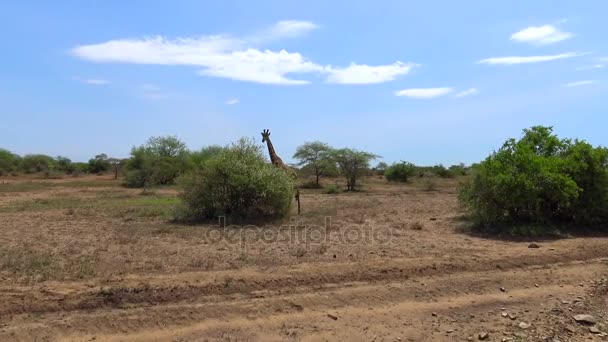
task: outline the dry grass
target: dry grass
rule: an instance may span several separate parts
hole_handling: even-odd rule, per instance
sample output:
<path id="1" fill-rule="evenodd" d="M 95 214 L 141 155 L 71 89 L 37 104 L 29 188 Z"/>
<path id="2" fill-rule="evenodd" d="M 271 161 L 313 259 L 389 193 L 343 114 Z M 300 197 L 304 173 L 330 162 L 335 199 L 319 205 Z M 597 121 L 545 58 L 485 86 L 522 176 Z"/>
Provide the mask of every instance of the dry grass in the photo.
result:
<path id="1" fill-rule="evenodd" d="M 326 194 L 320 189 L 306 189 L 302 191 L 303 214 L 265 227 L 233 227 L 220 233 L 214 225 L 187 226 L 170 223 L 173 208 L 178 202 L 176 188 L 158 188 L 142 196 L 141 190 L 124 188 L 113 180 L 69 178 L 42 182 L 29 179 L 11 181 L 11 190 L 0 197 L 0 222 L 5 223 L 0 238 L 0 279 L 30 283 L 52 280 L 86 279 L 97 278 L 101 280 L 135 274 L 234 269 L 252 265 L 267 266 L 304 262 L 326 261 L 346 256 L 362 257 L 379 248 L 396 257 L 414 255 L 422 248 L 432 243 L 429 236 L 412 243 L 406 229 L 395 235 L 392 230 L 409 222 L 417 222 L 412 228 L 424 226 L 425 231 L 449 229 L 440 221 L 424 224 L 430 217 L 459 215 L 455 195 L 451 195 L 457 182 L 439 182 L 437 186 L 445 194 L 429 196 L 419 184 L 390 184 L 375 176 L 361 182 L 363 191 L 352 193 Z M 310 244 L 306 236 L 311 227 L 317 227 L 324 236 Z M 368 239 L 375 234 L 398 237 L 378 247 L 379 242 Z M 324 180 L 325 184 L 341 184 L 339 179 Z M 360 234 L 358 239 L 351 239 L 344 234 L 355 234 Z"/>

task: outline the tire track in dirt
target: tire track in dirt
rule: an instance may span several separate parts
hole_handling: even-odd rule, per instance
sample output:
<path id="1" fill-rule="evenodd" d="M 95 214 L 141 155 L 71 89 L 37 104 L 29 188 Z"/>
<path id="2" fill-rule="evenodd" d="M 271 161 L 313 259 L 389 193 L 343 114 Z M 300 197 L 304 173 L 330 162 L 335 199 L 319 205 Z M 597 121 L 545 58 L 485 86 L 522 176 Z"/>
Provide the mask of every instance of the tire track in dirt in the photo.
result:
<path id="1" fill-rule="evenodd" d="M 308 291 L 309 286 L 320 290 L 333 284 L 343 286 L 350 282 L 368 282 L 387 281 L 427 276 L 498 270 L 506 271 L 523 267 L 535 266 L 548 267 L 552 265 L 558 266 L 566 262 L 596 262 L 602 258 L 608 258 L 608 250 L 599 245 L 582 250 L 575 250 L 552 254 L 548 252 L 540 253 L 534 258 L 524 255 L 516 257 L 491 259 L 480 262 L 472 262 L 470 257 L 446 260 L 430 258 L 410 259 L 394 259 L 381 262 L 353 263 L 312 263 L 266 269 L 252 268 L 227 271 L 183 273 L 178 275 L 133 276 L 101 288 L 93 289 L 91 283 L 54 284 L 50 283 L 32 287 L 20 287 L 0 288 L 0 299 L 4 304 L 0 309 L 0 315 L 6 315 L 22 313 L 38 313 L 120 307 L 127 305 L 153 305 L 190 300 L 199 300 L 203 297 L 233 295 L 237 294 L 255 296 L 256 291 L 269 290 L 289 292 Z"/>

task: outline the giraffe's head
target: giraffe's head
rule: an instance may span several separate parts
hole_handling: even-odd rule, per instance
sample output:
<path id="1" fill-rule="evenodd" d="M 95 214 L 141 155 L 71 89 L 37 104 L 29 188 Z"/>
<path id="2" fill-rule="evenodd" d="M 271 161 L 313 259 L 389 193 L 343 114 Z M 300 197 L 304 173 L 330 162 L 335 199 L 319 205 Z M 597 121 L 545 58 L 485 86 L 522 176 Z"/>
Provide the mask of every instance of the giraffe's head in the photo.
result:
<path id="1" fill-rule="evenodd" d="M 270 131 L 268 129 L 264 129 L 261 134 L 263 138 L 262 141 L 262 143 L 265 143 L 268 139 L 269 141 Z"/>

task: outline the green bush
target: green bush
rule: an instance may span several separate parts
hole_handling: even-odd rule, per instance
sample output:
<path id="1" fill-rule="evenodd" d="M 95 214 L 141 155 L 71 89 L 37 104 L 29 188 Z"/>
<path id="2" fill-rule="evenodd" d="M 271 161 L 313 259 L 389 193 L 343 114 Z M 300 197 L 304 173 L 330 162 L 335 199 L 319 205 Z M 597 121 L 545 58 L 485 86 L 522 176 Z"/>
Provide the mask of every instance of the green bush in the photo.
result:
<path id="1" fill-rule="evenodd" d="M 326 194 L 337 194 L 341 192 L 341 190 L 339 186 L 335 184 L 331 184 L 325 188 L 323 192 Z"/>
<path id="2" fill-rule="evenodd" d="M 512 230 L 512 225 L 551 227 L 566 225 L 601 227 L 608 225 L 608 149 L 599 147 L 595 148 L 584 141 L 560 139 L 552 133 L 552 127 L 537 126 L 525 130 L 522 138 L 518 141 L 510 138 L 501 148 L 475 167 L 472 178 L 463 185 L 460 191 L 460 199 L 472 216 L 477 227 L 487 230 L 497 228 Z"/>
<path id="3" fill-rule="evenodd" d="M 33 173 L 50 171 L 55 168 L 55 161 L 52 157 L 45 155 L 27 155 L 22 158 L 20 166 L 22 170 L 26 173 Z"/>
<path id="4" fill-rule="evenodd" d="M 399 163 L 395 163 L 388 167 L 384 173 L 385 176 L 388 181 L 405 182 L 416 173 L 416 167 L 414 164 L 407 162 L 403 161 Z"/>
<path id="5" fill-rule="evenodd" d="M 18 170 L 21 158 L 17 155 L 7 150 L 0 148 L 0 175 L 7 175 Z"/>
<path id="6" fill-rule="evenodd" d="M 160 185 L 173 184 L 179 176 L 184 174 L 189 168 L 188 153 L 185 144 L 175 137 L 170 136 L 166 137 L 152 137 L 143 146 L 135 147 L 131 150 L 131 158 L 126 162 L 125 169 L 126 176 L 124 184 L 128 187 L 144 187 L 154 185 Z"/>
<path id="7" fill-rule="evenodd" d="M 217 155 L 205 161 L 188 176 L 184 177 L 181 181 L 182 189 L 181 197 L 185 206 L 178 211 L 176 219 L 180 221 L 197 221 L 214 219 L 220 216 L 225 216 L 229 222 L 237 222 L 280 218 L 288 214 L 294 194 L 295 184 L 294 179 L 285 172 L 269 163 L 265 158 L 259 145 L 248 139 L 241 139 L 240 141 L 224 149 Z"/>
<path id="8" fill-rule="evenodd" d="M 441 164 L 431 167 L 431 173 L 432 173 L 439 177 L 444 178 L 450 178 L 454 177 L 454 173 L 452 171 Z"/>
<path id="9" fill-rule="evenodd" d="M 111 167 L 111 165 L 106 154 L 103 153 L 98 155 L 88 161 L 88 171 L 91 173 L 96 174 L 100 174 L 109 171 Z"/>

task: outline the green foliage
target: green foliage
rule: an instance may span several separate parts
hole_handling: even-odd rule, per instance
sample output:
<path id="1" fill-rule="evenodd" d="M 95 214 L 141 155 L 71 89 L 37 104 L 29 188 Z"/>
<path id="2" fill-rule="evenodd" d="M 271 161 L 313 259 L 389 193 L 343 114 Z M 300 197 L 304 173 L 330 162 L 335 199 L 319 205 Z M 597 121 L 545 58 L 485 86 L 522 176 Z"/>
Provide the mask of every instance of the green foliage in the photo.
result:
<path id="1" fill-rule="evenodd" d="M 450 178 L 454 177 L 454 175 L 451 171 L 441 164 L 439 164 L 430 168 L 430 172 L 435 175 L 442 178 Z"/>
<path id="2" fill-rule="evenodd" d="M 319 177 L 324 174 L 325 170 L 331 169 L 333 164 L 335 169 L 335 163 L 331 163 L 330 154 L 331 148 L 325 143 L 316 141 L 312 142 L 308 142 L 298 147 L 293 157 L 299 161 L 298 166 L 307 166 L 313 171 L 316 179 L 316 184 L 319 188 Z"/>
<path id="3" fill-rule="evenodd" d="M 293 178 L 285 172 L 268 163 L 263 154 L 259 145 L 248 139 L 242 139 L 236 143 L 225 148 L 217 155 L 205 161 L 195 169 L 192 174 L 183 178 L 181 183 L 183 190 L 181 197 L 185 206 L 177 213 L 176 220 L 195 221 L 214 219 L 220 216 L 226 216 L 228 220 L 254 220 L 279 218 L 288 214 L 294 194 L 295 183 Z"/>
<path id="4" fill-rule="evenodd" d="M 55 161 L 57 171 L 62 172 L 67 174 L 71 174 L 75 171 L 75 167 L 70 159 L 66 157 L 58 156 L 56 159 L 56 163 Z"/>
<path id="5" fill-rule="evenodd" d="M 452 176 L 463 176 L 467 174 L 467 168 L 462 162 L 461 164 L 449 166 L 449 170 Z"/>
<path id="6" fill-rule="evenodd" d="M 126 172 L 125 184 L 129 187 L 144 187 L 154 185 L 160 185 L 173 184 L 178 177 L 184 173 L 188 168 L 188 152 L 184 143 L 175 137 L 169 136 L 165 137 L 152 137 L 143 146 L 135 147 L 131 150 L 131 158 L 127 161 L 125 166 Z"/>
<path id="7" fill-rule="evenodd" d="M 106 154 L 102 153 L 89 160 L 88 165 L 89 163 L 88 170 L 91 174 L 92 173 L 96 174 L 106 172 L 111 169 L 111 165 Z"/>
<path id="8" fill-rule="evenodd" d="M 384 175 L 389 166 L 388 165 L 387 163 L 383 162 L 379 162 L 373 169 L 373 170 L 375 174 L 380 176 Z"/>
<path id="9" fill-rule="evenodd" d="M 9 151 L 4 149 L 0 149 L 0 176 L 5 174 L 9 174 L 15 172 L 19 169 L 19 166 L 21 158 L 17 155 Z"/>
<path id="10" fill-rule="evenodd" d="M 552 127 L 537 126 L 525 130 L 522 138 L 518 141 L 511 139 L 507 140 L 500 150 L 492 154 L 476 167 L 472 178 L 461 187 L 460 199 L 468 209 L 478 227 L 483 228 L 508 226 L 513 224 L 536 227 L 568 224 L 590 226 L 600 226 L 608 224 L 608 149 L 599 147 L 595 148 L 584 141 L 560 139 L 552 133 Z"/>
<path id="11" fill-rule="evenodd" d="M 332 150 L 330 153 L 331 158 L 336 162 L 342 175 L 346 178 L 347 184 L 347 191 L 353 191 L 356 189 L 357 181 L 360 175 L 362 175 L 364 171 L 368 169 L 370 162 L 379 157 L 371 153 L 347 148 L 342 148 L 344 149 Z"/>
<path id="12" fill-rule="evenodd" d="M 199 151 L 190 151 L 188 154 L 188 159 L 191 167 L 195 168 L 200 166 L 204 162 L 209 159 L 218 155 L 223 151 L 224 147 L 217 145 L 212 145 L 201 148 Z"/>
<path id="13" fill-rule="evenodd" d="M 337 194 L 341 192 L 341 190 L 338 185 L 334 184 L 331 184 L 325 188 L 323 192 L 326 194 Z"/>
<path id="14" fill-rule="evenodd" d="M 55 165 L 55 161 L 52 157 L 45 155 L 38 154 L 36 155 L 27 155 L 22 158 L 21 163 L 21 169 L 26 173 L 34 173 L 50 171 L 54 169 Z"/>
<path id="15" fill-rule="evenodd" d="M 384 174 L 388 181 L 403 182 L 407 182 L 409 178 L 415 175 L 416 171 L 416 166 L 413 164 L 408 162 L 402 161 L 402 162 L 393 164 L 387 168 Z"/>

